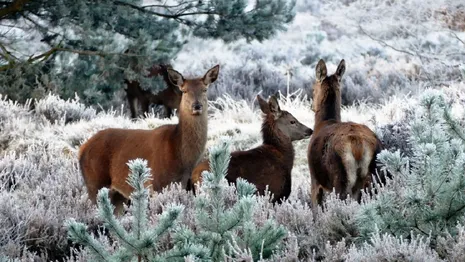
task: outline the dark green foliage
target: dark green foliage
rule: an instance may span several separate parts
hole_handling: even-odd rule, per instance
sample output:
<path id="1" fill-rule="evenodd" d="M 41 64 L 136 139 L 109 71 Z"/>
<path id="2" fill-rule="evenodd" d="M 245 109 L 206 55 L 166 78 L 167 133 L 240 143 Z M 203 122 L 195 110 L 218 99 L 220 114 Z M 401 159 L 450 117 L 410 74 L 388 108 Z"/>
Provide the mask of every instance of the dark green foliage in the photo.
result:
<path id="1" fill-rule="evenodd" d="M 128 183 L 135 189 L 130 197 L 132 204 L 129 209 L 133 215 L 132 232 L 128 232 L 117 219 L 113 214 L 114 208 L 110 202 L 108 194 L 109 190 L 106 188 L 101 189 L 98 194 L 98 209 L 99 217 L 105 222 L 105 226 L 118 241 L 118 249 L 112 252 L 108 251 L 107 247 L 92 236 L 87 231 L 87 227 L 83 224 L 70 219 L 67 223 L 69 238 L 75 242 L 83 245 L 89 250 L 94 261 L 131 261 L 136 257 L 145 261 L 166 261 L 166 259 L 175 257 L 182 258 L 185 254 L 189 254 L 189 250 L 180 250 L 176 255 L 173 251 L 168 254 L 157 251 L 157 243 L 161 237 L 174 227 L 177 220 L 184 207 L 172 205 L 163 212 L 159 218 L 157 226 L 153 228 L 148 228 L 147 223 L 148 189 L 144 187 L 144 183 L 148 181 L 150 177 L 150 171 L 145 160 L 137 159 L 128 163 L 131 173 L 128 179 Z"/>
<path id="2" fill-rule="evenodd" d="M 30 98 L 39 98 L 47 91 L 54 91 L 64 98 L 73 98 L 76 92 L 87 104 L 98 104 L 107 108 L 116 91 L 121 90 L 124 84 L 123 79 L 138 80 L 145 89 L 160 90 L 163 86 L 158 78 L 146 78 L 148 68 L 157 63 L 168 63 L 172 60 L 190 35 L 194 35 L 204 38 L 222 39 L 228 43 L 244 38 L 248 41 L 256 39 L 260 41 L 269 38 L 293 19 L 295 1 L 279 0 L 257 1 L 250 11 L 245 0 L 220 0 L 202 1 L 178 0 L 168 4 L 162 1 L 149 5 L 140 0 L 114 0 L 92 1 L 57 0 L 15 0 L 0 2 L 0 20 L 4 23 L 10 24 L 22 34 L 32 36 L 28 42 L 15 41 L 16 35 L 7 32 L 0 35 L 0 92 L 20 101 Z M 22 50 L 32 45 L 37 50 Z"/>
<path id="3" fill-rule="evenodd" d="M 183 245 L 199 245 L 207 248 L 209 258 L 214 261 L 224 261 L 228 257 L 247 257 L 256 261 L 262 258 L 269 258 L 282 247 L 281 241 L 288 234 L 283 226 L 279 226 L 272 220 L 267 220 L 263 226 L 259 227 L 253 220 L 253 214 L 257 204 L 255 193 L 255 186 L 239 178 L 236 184 L 237 199 L 231 205 L 226 197 L 227 183 L 225 178 L 230 157 L 229 143 L 224 141 L 219 145 L 213 148 L 210 153 L 210 172 L 204 173 L 200 193 L 195 200 L 195 211 L 197 234 L 185 227 L 179 236 L 177 242 Z"/>

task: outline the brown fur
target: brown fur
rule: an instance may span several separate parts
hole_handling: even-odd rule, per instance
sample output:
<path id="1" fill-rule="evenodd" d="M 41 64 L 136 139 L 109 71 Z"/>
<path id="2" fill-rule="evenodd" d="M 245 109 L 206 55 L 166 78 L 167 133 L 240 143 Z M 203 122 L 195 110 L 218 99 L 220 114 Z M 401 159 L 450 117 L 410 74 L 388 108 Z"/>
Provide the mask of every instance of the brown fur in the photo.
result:
<path id="1" fill-rule="evenodd" d="M 243 178 L 257 187 L 258 193 L 263 195 L 267 186 L 273 195 L 272 203 L 279 202 L 288 197 L 291 191 L 291 172 L 293 167 L 294 155 L 294 150 L 292 145 L 292 141 L 299 140 L 310 136 L 313 131 L 298 121 L 289 112 L 280 110 L 277 101 L 274 97 L 270 98 L 270 102 L 266 103 L 262 98 L 258 96 L 262 111 L 265 114 L 262 126 L 263 144 L 256 148 L 245 151 L 237 151 L 232 153 L 226 178 L 229 183 L 235 183 L 238 177 Z M 201 181 L 201 176 L 202 172 L 209 169 L 209 163 L 207 159 L 198 165 L 194 170 L 191 179 L 191 184 L 196 184 Z"/>
<path id="2" fill-rule="evenodd" d="M 126 182 L 129 170 L 126 163 L 130 160 L 138 158 L 146 159 L 151 170 L 152 176 L 151 184 L 154 191 L 159 191 L 164 187 L 173 182 L 180 182 L 185 187 L 192 171 L 203 153 L 207 138 L 207 115 L 208 105 L 206 92 L 209 84 L 217 80 L 219 65 L 208 71 L 204 78 L 190 79 L 185 80 L 179 72 L 170 69 L 170 80 L 180 88 L 183 93 L 180 106 L 179 123 L 161 126 L 153 130 L 106 129 L 99 132 L 88 140 L 80 149 L 79 160 L 82 173 L 88 190 L 89 197 L 95 204 L 97 191 L 103 187 L 107 187 L 127 198 L 133 190 Z M 111 199 L 120 210 L 122 203 L 115 197 Z"/>
<path id="3" fill-rule="evenodd" d="M 131 118 L 137 118 L 138 104 L 141 106 L 143 114 L 149 113 L 149 108 L 150 104 L 161 105 L 165 108 L 165 117 L 171 117 L 173 114 L 173 110 L 178 109 L 181 101 L 181 93 L 178 88 L 169 81 L 167 70 L 171 68 L 171 66 L 161 64 L 150 68 L 149 73 L 147 77 L 151 77 L 162 76 L 167 88 L 155 94 L 147 90 L 142 89 L 138 81 L 134 81 L 124 80 L 126 87 L 125 89 L 131 113 Z"/>
<path id="4" fill-rule="evenodd" d="M 312 188 L 311 187 L 312 201 L 314 207 L 322 203 L 324 191 L 330 191 L 334 188 L 343 200 L 348 195 L 360 202 L 361 198 L 360 190 L 370 185 L 372 174 L 376 174 L 376 156 L 382 149 L 382 144 L 376 136 L 367 126 L 350 122 L 341 122 L 340 112 L 341 108 L 340 82 L 345 70 L 345 63 L 343 59 L 340 63 L 335 74 L 327 76 L 325 61 L 319 60 L 316 71 L 316 81 L 313 92 L 313 109 L 315 113 L 315 120 L 314 133 L 311 139 L 308 150 L 308 157 Z"/>

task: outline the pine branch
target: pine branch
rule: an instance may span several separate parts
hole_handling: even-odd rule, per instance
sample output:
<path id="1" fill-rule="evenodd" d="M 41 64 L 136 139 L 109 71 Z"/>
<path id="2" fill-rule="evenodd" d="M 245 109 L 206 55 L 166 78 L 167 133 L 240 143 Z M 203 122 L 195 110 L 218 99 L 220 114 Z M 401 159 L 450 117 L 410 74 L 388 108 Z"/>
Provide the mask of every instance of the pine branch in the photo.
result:
<path id="1" fill-rule="evenodd" d="M 0 72 L 5 71 L 11 69 L 16 66 L 22 64 L 32 64 L 36 62 L 42 62 L 46 60 L 53 54 L 59 51 L 62 52 L 68 52 L 77 54 L 81 55 L 94 56 L 104 57 L 109 56 L 116 56 L 139 57 L 147 57 L 147 55 L 142 55 L 130 53 L 105 52 L 98 51 L 82 50 L 73 49 L 56 46 L 45 52 L 36 56 L 32 56 L 28 59 L 22 62 L 10 63 L 7 65 L 0 66 Z M 2 49 L 3 51 L 4 45 Z"/>
<path id="2" fill-rule="evenodd" d="M 109 261 L 110 254 L 105 250 L 104 246 L 100 243 L 87 232 L 87 227 L 83 224 L 75 221 L 72 219 L 66 222 L 66 226 L 68 227 L 68 235 L 71 240 L 75 242 L 83 245 L 89 247 L 93 254 L 95 258 L 99 261 Z"/>
<path id="3" fill-rule="evenodd" d="M 143 7 L 138 6 L 130 3 L 119 1 L 115 1 L 114 3 L 121 6 L 126 6 L 136 10 L 142 12 L 146 13 L 165 18 L 175 19 L 186 16 L 207 15 L 220 15 L 222 14 L 212 11 L 200 11 L 187 13 L 167 14 L 161 13 L 146 9 Z"/>
<path id="4" fill-rule="evenodd" d="M 198 2 L 198 0 L 192 0 L 190 1 L 185 1 L 175 5 L 161 4 L 151 4 L 143 6 L 141 7 L 144 8 L 163 8 L 167 9 L 171 8 L 175 8 L 192 3 Z"/>
<path id="5" fill-rule="evenodd" d="M 102 188 L 98 193 L 97 197 L 98 211 L 99 215 L 104 221 L 107 228 L 121 240 L 122 244 L 132 251 L 134 253 L 139 253 L 139 248 L 136 243 L 136 239 L 129 235 L 129 233 L 124 229 L 122 225 L 118 223 L 114 214 L 114 207 L 111 205 L 108 194 L 109 190 L 106 188 Z"/>

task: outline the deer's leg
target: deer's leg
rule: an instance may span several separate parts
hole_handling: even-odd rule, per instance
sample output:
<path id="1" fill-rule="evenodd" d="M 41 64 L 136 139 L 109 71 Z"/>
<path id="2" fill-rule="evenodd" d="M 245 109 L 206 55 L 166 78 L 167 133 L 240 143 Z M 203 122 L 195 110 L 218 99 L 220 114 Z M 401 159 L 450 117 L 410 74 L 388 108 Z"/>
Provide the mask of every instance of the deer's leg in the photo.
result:
<path id="1" fill-rule="evenodd" d="M 165 111 L 165 116 L 166 118 L 170 118 L 173 114 L 172 109 L 169 107 L 165 105 L 164 107 Z"/>
<path id="2" fill-rule="evenodd" d="M 322 206 L 323 199 L 324 195 L 324 191 L 323 189 L 315 179 L 312 179 L 311 184 L 311 192 L 312 208 L 314 215 L 315 216 L 316 216 L 318 208 L 318 206 Z"/>
<path id="3" fill-rule="evenodd" d="M 137 107 L 138 101 L 136 97 L 130 96 L 128 94 L 128 101 L 131 114 L 131 118 L 133 119 L 137 118 Z"/>
<path id="4" fill-rule="evenodd" d="M 150 101 L 149 100 L 144 98 L 143 100 L 142 98 L 141 104 L 142 110 L 144 114 L 144 118 L 146 115 L 146 114 L 150 113 L 149 112 Z"/>
<path id="5" fill-rule="evenodd" d="M 118 216 L 120 216 L 124 214 L 124 204 L 128 204 L 128 198 L 127 200 L 124 196 L 114 189 L 112 189 L 109 191 L 109 195 L 111 202 L 115 207 L 114 214 Z"/>

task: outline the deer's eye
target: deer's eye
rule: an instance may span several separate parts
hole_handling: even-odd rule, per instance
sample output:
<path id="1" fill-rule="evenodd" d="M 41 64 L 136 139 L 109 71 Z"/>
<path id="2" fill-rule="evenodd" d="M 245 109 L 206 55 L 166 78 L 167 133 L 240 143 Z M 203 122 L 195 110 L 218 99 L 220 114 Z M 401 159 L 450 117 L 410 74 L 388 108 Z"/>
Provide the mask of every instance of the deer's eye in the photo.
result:
<path id="1" fill-rule="evenodd" d="M 207 89 L 204 89 L 201 91 L 206 92 L 207 92 Z"/>
<path id="2" fill-rule="evenodd" d="M 297 122 L 293 120 L 289 122 L 292 124 L 295 124 Z"/>

